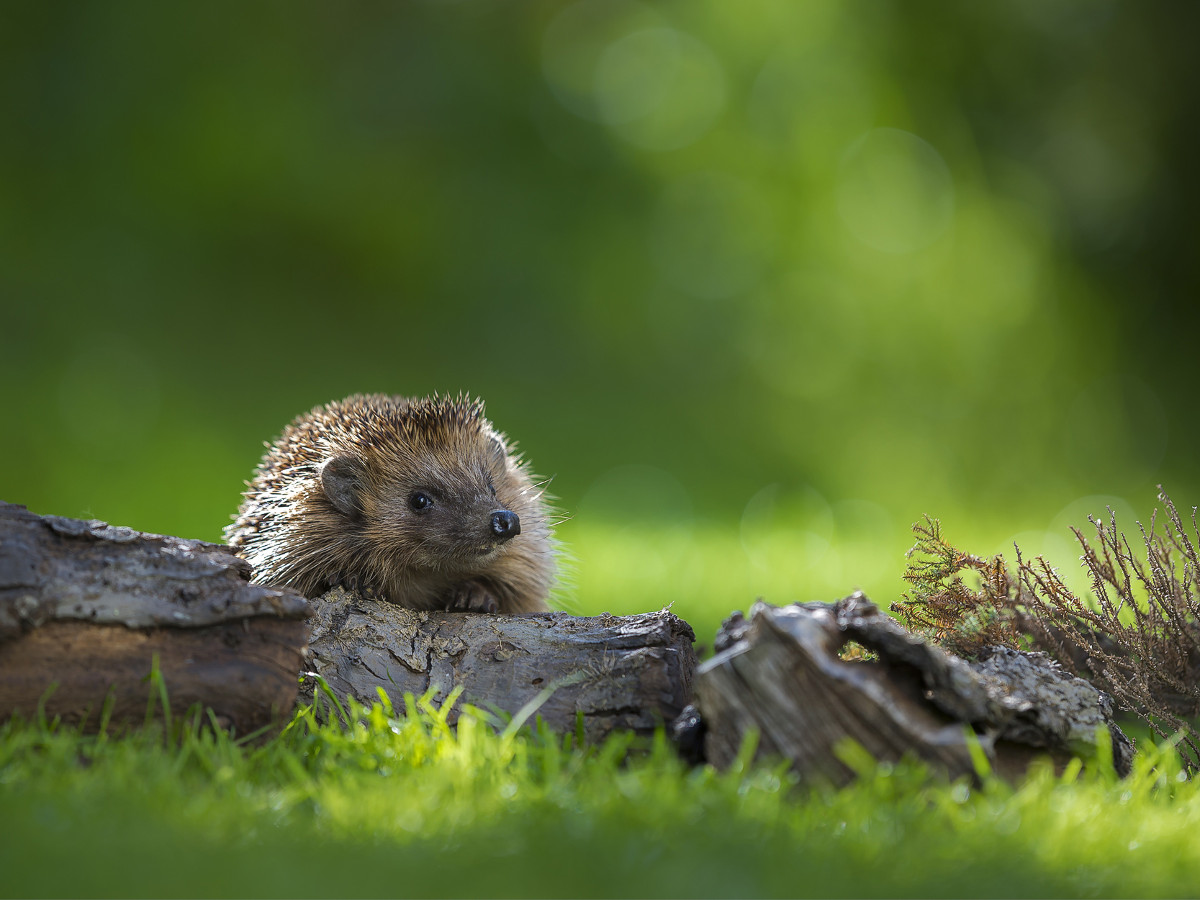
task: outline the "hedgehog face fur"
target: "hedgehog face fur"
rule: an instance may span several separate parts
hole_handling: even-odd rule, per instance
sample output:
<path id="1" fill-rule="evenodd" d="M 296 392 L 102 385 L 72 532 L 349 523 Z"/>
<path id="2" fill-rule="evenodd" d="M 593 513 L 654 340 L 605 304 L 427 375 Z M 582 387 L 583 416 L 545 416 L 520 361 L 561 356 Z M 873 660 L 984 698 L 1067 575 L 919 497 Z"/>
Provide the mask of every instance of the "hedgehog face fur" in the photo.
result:
<path id="1" fill-rule="evenodd" d="M 253 566 L 255 582 L 294 588 L 311 598 L 340 583 L 404 606 L 417 609 L 455 609 L 512 613 L 542 610 L 554 579 L 554 547 L 543 494 L 501 433 L 484 417 L 482 402 L 464 397 L 414 399 L 381 395 L 359 395 L 315 409 L 292 422 L 267 452 L 250 483 L 236 521 L 225 530 L 228 543 Z"/>

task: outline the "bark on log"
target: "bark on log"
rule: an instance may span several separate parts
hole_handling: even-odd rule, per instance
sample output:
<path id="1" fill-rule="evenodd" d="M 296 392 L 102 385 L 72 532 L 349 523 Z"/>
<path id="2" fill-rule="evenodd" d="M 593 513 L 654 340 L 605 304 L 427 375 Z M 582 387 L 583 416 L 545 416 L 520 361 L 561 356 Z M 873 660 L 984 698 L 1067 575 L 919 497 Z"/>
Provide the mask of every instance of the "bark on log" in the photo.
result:
<path id="1" fill-rule="evenodd" d="M 41 701 L 46 715 L 95 725 L 109 695 L 113 723 L 143 720 L 150 690 L 146 678 L 157 655 L 173 712 L 178 715 L 197 703 L 207 707 L 242 734 L 289 712 L 296 696 L 308 632 L 306 602 L 297 592 L 249 584 L 249 566 L 222 546 L 196 540 L 142 533 L 102 522 L 34 515 L 23 507 L 0 502 L 0 717 L 36 715 Z"/>
<path id="2" fill-rule="evenodd" d="M 580 714 L 587 740 L 599 741 L 616 728 L 648 733 L 677 716 L 690 698 L 695 664 L 692 629 L 681 619 L 665 611 L 631 616 L 577 617 L 558 612 L 516 616 L 415 611 L 371 599 L 337 588 L 313 602 L 312 665 L 339 698 L 349 695 L 366 704 L 377 701 L 380 686 L 397 704 L 405 691 L 420 696 L 432 686 L 440 703 L 454 686 L 463 686 L 461 702 L 516 715 L 527 705 L 539 703 L 536 712 L 554 731 L 573 732 Z"/>
<path id="3" fill-rule="evenodd" d="M 716 642 L 717 655 L 698 669 L 695 693 L 700 722 L 691 721 L 692 736 L 702 727 L 705 757 L 720 768 L 731 763 L 751 728 L 759 733 L 758 755 L 788 758 L 801 777 L 822 778 L 841 785 L 853 777 L 853 769 L 839 758 L 839 744 L 850 738 L 880 761 L 895 761 L 911 751 L 952 777 L 975 774 L 965 725 L 973 729 L 994 770 L 1015 778 L 1035 756 L 1048 755 L 1060 764 L 1073 756 L 1094 754 L 1097 727 L 1107 727 L 1111 736 L 1114 768 L 1122 775 L 1129 773 L 1133 746 L 1113 720 L 1113 701 L 1089 683 L 1065 673 L 1044 656 L 995 648 L 989 659 L 971 665 L 909 633 L 859 593 L 834 604 L 808 603 L 779 608 L 757 602 L 747 620 L 738 613 L 724 624 Z M 841 659 L 840 650 L 852 640 L 878 656 L 875 661 Z M 678 725 L 686 737 L 689 733 L 686 715 Z"/>

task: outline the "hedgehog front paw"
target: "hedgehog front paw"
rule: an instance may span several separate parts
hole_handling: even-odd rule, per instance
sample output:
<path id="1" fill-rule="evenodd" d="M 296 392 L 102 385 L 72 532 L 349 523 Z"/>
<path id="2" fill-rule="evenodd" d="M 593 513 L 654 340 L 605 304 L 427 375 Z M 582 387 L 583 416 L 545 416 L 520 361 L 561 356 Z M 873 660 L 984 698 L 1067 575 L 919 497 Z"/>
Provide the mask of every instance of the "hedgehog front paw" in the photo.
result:
<path id="1" fill-rule="evenodd" d="M 499 609 L 498 602 L 485 586 L 478 582 L 468 581 L 458 586 L 451 592 L 446 605 L 447 611 L 475 612 L 495 614 Z"/>

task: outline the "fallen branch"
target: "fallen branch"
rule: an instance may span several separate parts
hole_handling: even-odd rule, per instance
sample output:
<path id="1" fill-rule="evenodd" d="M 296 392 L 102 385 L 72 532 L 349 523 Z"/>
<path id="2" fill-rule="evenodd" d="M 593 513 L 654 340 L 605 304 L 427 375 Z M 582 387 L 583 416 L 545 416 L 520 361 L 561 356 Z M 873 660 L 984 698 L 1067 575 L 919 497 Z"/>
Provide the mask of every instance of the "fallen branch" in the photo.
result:
<path id="1" fill-rule="evenodd" d="M 555 731 L 573 732 L 580 718 L 588 741 L 600 740 L 616 728 L 647 734 L 677 716 L 690 698 L 695 663 L 692 628 L 666 610 L 642 615 L 579 617 L 557 612 L 516 616 L 416 611 L 359 596 L 339 588 L 314 601 L 311 665 L 339 698 L 349 695 L 366 704 L 378 701 L 377 688 L 383 688 L 396 702 L 405 692 L 420 696 L 432 687 L 439 702 L 456 686 L 463 687 L 462 702 L 515 715 L 538 715 Z"/>
<path id="2" fill-rule="evenodd" d="M 759 734 L 758 754 L 787 758 L 801 775 L 845 783 L 855 772 L 845 759 L 845 745 L 852 740 L 879 761 L 895 761 L 910 752 L 953 777 L 977 773 L 971 742 L 975 740 L 999 773 L 1016 776 L 1035 756 L 1048 755 L 1060 764 L 1074 755 L 1093 756 L 1098 728 L 1107 728 L 1111 736 L 1112 764 L 1121 775 L 1129 771 L 1133 747 L 1114 721 L 1112 699 L 1081 679 L 1072 677 L 1043 656 L 999 648 L 985 661 L 971 665 L 907 632 L 858 593 L 835 604 L 810 603 L 778 608 L 757 602 L 747 620 L 738 614 L 725 623 L 715 645 L 719 653 L 697 671 L 695 728 L 704 728 L 703 749 L 707 760 L 720 767 L 732 762 L 751 729 Z M 877 655 L 876 661 L 843 659 L 839 653 L 852 641 Z"/>
<path id="3" fill-rule="evenodd" d="M 96 725 L 106 701 L 113 724 L 144 718 L 150 688 L 146 680 L 156 656 L 174 714 L 179 715 L 195 704 L 211 708 L 219 718 L 242 734 L 270 723 L 278 714 L 288 714 L 298 692 L 297 678 L 308 633 L 305 599 L 292 591 L 249 584 L 249 567 L 221 545 L 136 531 L 102 522 L 35 515 L 21 506 L 0 503 L 0 716 L 34 716 L 41 705 L 46 715 Z"/>

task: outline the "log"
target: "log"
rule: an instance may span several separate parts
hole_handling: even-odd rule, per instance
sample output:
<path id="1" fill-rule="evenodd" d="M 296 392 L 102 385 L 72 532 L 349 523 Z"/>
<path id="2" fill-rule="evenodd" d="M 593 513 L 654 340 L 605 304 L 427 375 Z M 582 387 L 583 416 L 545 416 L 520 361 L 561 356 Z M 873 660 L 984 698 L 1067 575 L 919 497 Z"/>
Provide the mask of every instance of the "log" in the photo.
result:
<path id="1" fill-rule="evenodd" d="M 382 687 L 392 698 L 430 693 L 436 703 L 461 686 L 461 700 L 448 717 L 455 722 L 464 702 L 525 720 L 535 714 L 560 733 L 582 728 L 586 740 L 599 741 L 618 728 L 646 734 L 671 719 L 687 753 L 728 766 L 751 731 L 759 733 L 758 755 L 786 757 L 801 775 L 843 783 L 855 773 L 842 749 L 849 738 L 881 761 L 915 753 L 951 776 L 976 774 L 967 730 L 1001 774 L 1016 774 L 1037 754 L 1059 762 L 1093 749 L 1097 727 L 1111 734 L 1111 763 L 1122 775 L 1129 770 L 1133 746 L 1113 721 L 1113 701 L 1086 682 L 1068 675 L 1043 656 L 998 649 L 971 665 L 906 632 L 859 593 L 835 604 L 755 605 L 748 618 L 734 614 L 715 641 L 717 655 L 697 671 L 691 627 L 665 610 L 644 615 L 579 617 L 556 613 L 510 616 L 409 610 L 339 589 L 310 602 L 292 591 L 249 584 L 249 566 L 220 545 L 135 531 L 98 522 L 34 515 L 23 507 L 0 503 L 0 716 L 45 714 L 96 726 L 107 701 L 113 723 L 143 719 L 150 689 L 146 679 L 156 658 L 176 716 L 198 703 L 244 734 L 289 711 L 297 696 L 297 676 L 306 666 L 322 676 L 335 695 L 371 704 Z M 853 642 L 878 655 L 873 661 L 843 659 L 841 651 Z"/>
<path id="2" fill-rule="evenodd" d="M 46 715 L 96 728 L 106 701 L 112 724 L 143 721 L 151 688 L 147 680 L 156 656 L 173 714 L 180 715 L 196 704 L 210 708 L 222 722 L 243 734 L 269 724 L 294 705 L 308 632 L 306 599 L 292 591 L 249 584 L 250 567 L 222 545 L 137 531 L 100 522 L 37 515 L 20 506 L 0 502 L 0 717 Z"/>
<path id="3" fill-rule="evenodd" d="M 858 592 L 834 604 L 804 603 L 779 608 L 756 602 L 748 619 L 737 613 L 723 625 L 715 644 L 718 653 L 697 670 L 695 706 L 674 725 L 681 742 L 701 747 L 706 760 L 721 768 L 733 762 L 749 731 L 758 733 L 757 756 L 788 759 L 801 778 L 844 784 L 856 775 L 852 759 L 846 756 L 845 744 L 851 740 L 879 761 L 895 762 L 909 752 L 951 777 L 978 775 L 969 741 L 977 741 L 996 773 L 1017 778 L 1034 758 L 1047 755 L 1060 767 L 1074 755 L 1095 756 L 1097 728 L 1109 729 L 1113 766 L 1120 775 L 1129 773 L 1133 745 L 1115 723 L 1113 700 L 1087 682 L 1065 672 L 1043 655 L 993 648 L 988 658 L 972 665 L 908 632 Z M 845 659 L 841 651 L 854 643 L 876 655 L 875 659 Z"/>
<path id="4" fill-rule="evenodd" d="M 696 661 L 693 650 L 694 634 L 688 624 L 667 611 L 628 616 L 577 617 L 560 612 L 508 616 L 490 614 L 414 611 L 336 588 L 313 602 L 311 664 L 338 698 L 350 696 L 367 705 L 377 701 L 379 687 L 398 705 L 404 692 L 419 696 L 432 689 L 435 703 L 440 703 L 455 686 L 463 687 L 462 699 L 448 717 L 455 722 L 462 702 L 516 716 L 536 713 L 553 731 L 574 732 L 581 716 L 585 739 L 596 743 L 617 728 L 646 734 L 677 717 L 690 698 Z"/>

